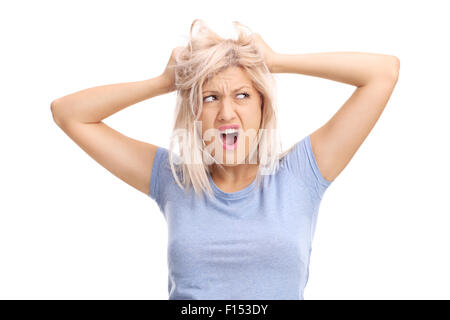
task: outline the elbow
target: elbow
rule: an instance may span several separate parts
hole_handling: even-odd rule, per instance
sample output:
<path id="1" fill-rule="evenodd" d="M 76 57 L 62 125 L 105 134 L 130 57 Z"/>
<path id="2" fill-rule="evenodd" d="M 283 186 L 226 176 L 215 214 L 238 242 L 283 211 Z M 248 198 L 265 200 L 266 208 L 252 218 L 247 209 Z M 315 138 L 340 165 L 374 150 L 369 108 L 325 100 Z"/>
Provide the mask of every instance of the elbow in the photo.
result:
<path id="1" fill-rule="evenodd" d="M 375 68 L 369 81 L 379 81 L 392 83 L 395 85 L 398 81 L 400 66 L 400 60 L 398 57 L 391 55 L 382 55 L 378 61 L 374 66 Z"/>
<path id="2" fill-rule="evenodd" d="M 60 103 L 58 99 L 57 99 L 53 101 L 52 100 L 50 107 L 52 115 L 52 117 L 55 123 L 59 126 L 61 126 L 61 118 L 59 108 L 60 110 Z"/>
<path id="3" fill-rule="evenodd" d="M 56 109 L 57 100 L 53 100 L 55 101 L 52 101 L 50 107 L 52 115 L 54 121 L 56 121 L 55 117 Z"/>
<path id="4" fill-rule="evenodd" d="M 54 114 L 56 108 L 57 100 L 53 100 L 55 101 L 52 101 L 50 107 L 52 114 Z"/>
<path id="5" fill-rule="evenodd" d="M 394 80 L 395 84 L 398 80 L 400 68 L 400 60 L 398 57 L 394 56 L 390 56 L 391 61 L 390 64 L 389 69 L 389 73 L 390 77 Z"/>

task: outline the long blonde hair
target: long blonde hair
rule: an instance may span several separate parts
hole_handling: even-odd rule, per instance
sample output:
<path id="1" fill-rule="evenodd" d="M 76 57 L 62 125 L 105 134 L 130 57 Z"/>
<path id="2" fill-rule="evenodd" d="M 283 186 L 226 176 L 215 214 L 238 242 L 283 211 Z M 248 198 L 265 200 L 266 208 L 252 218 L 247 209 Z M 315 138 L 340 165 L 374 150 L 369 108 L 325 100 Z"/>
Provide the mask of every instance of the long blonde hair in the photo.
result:
<path id="1" fill-rule="evenodd" d="M 287 153 L 280 153 L 281 145 L 277 128 L 277 112 L 275 102 L 275 80 L 264 61 L 264 57 L 251 36 L 251 30 L 235 20 L 233 25 L 239 33 L 237 39 L 224 39 L 209 28 L 203 20 L 195 19 L 191 25 L 189 40 L 187 46 L 178 51 L 176 55 L 175 74 L 175 85 L 177 92 L 177 96 L 171 140 L 169 151 L 169 162 L 175 180 L 179 186 L 187 191 L 192 185 L 197 195 L 203 195 L 214 196 L 208 177 L 211 173 L 211 165 L 205 164 L 204 157 L 214 158 L 203 149 L 205 145 L 202 135 L 196 124 L 200 117 L 203 105 L 202 92 L 203 85 L 217 74 L 231 66 L 238 66 L 247 72 L 254 86 L 260 95 L 262 103 L 262 118 L 261 125 L 257 139 L 250 151 L 250 155 L 254 155 L 257 148 L 264 156 L 258 162 L 258 170 L 256 178 L 256 184 L 260 184 L 263 175 L 275 173 L 278 168 L 279 159 Z M 183 143 L 178 145 L 180 156 L 189 156 L 190 162 L 178 161 L 183 157 L 174 157 L 179 163 L 175 164 L 173 154 L 180 130 L 188 133 L 186 139 Z M 222 165 L 213 160 L 218 166 Z"/>

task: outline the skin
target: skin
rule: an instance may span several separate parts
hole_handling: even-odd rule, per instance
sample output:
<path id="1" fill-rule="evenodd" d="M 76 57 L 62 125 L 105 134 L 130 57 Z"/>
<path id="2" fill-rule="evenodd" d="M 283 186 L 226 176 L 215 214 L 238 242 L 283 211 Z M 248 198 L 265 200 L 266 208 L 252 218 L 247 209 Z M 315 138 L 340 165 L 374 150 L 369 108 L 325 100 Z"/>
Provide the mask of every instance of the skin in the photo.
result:
<path id="1" fill-rule="evenodd" d="M 356 87 L 355 91 L 330 119 L 323 125 L 310 134 L 312 150 L 320 172 L 326 180 L 333 181 L 342 172 L 369 134 L 382 114 L 395 87 L 399 76 L 400 61 L 397 57 L 389 55 L 358 52 L 329 52 L 298 54 L 281 54 L 272 50 L 259 34 L 253 34 L 254 39 L 263 53 L 267 65 L 272 73 L 286 73 L 307 75 L 327 79 L 352 85 Z"/>
<path id="2" fill-rule="evenodd" d="M 261 109 L 262 101 L 259 94 L 245 70 L 237 66 L 233 66 L 226 69 L 204 84 L 202 89 L 203 95 L 203 107 L 200 119 L 202 123 L 202 133 L 204 138 L 206 130 L 217 129 L 222 125 L 233 124 L 238 124 L 243 131 L 252 129 L 258 132 L 261 123 L 262 115 Z M 227 150 L 223 149 L 223 155 L 222 159 L 217 159 L 224 167 L 224 171 L 213 164 L 211 177 L 218 187 L 225 192 L 234 192 L 242 189 L 249 185 L 255 179 L 258 167 L 257 164 L 252 164 L 247 161 L 243 163 L 238 161 L 237 156 L 239 147 L 235 150 Z M 250 143 L 254 143 L 254 135 L 247 140 L 245 147 L 245 160 L 248 156 L 249 152 Z M 231 158 L 234 162 L 226 161 L 226 153 L 232 153 Z M 244 143 L 244 138 L 241 134 L 238 139 L 238 145 Z M 216 141 L 214 137 L 210 140 L 205 142 L 207 146 Z M 247 86 L 235 92 L 234 90 L 242 87 Z M 217 146 L 221 146 L 220 142 Z"/>
<path id="3" fill-rule="evenodd" d="M 301 54 L 276 54 L 257 33 L 252 36 L 263 53 L 266 65 L 272 73 L 294 73 L 324 78 L 356 86 L 354 93 L 327 122 L 311 134 L 311 145 L 319 170 L 326 180 L 333 181 L 347 165 L 372 129 L 383 111 L 396 84 L 399 74 L 400 60 L 394 56 L 356 52 L 336 52 Z M 80 147 L 97 162 L 117 177 L 143 193 L 148 194 L 153 162 L 158 146 L 131 138 L 106 125 L 102 120 L 123 109 L 144 100 L 175 90 L 173 69 L 167 67 L 175 64 L 175 48 L 166 67 L 160 76 L 146 80 L 100 86 L 86 89 L 58 98 L 51 103 L 51 110 L 55 123 Z M 244 128 L 252 127 L 256 128 L 256 119 L 260 119 L 259 103 L 252 101 L 249 106 L 254 112 L 250 118 L 240 101 L 241 97 L 232 96 L 229 90 L 236 88 L 243 82 L 250 83 L 245 74 L 235 72 L 222 75 L 222 80 L 215 84 L 221 94 L 218 99 L 204 115 L 205 125 L 216 128 L 222 124 L 237 123 Z M 218 187 L 227 192 L 239 191 L 252 182 L 257 172 L 256 165 L 238 165 L 225 167 L 225 172 L 214 171 L 213 179 Z M 258 99 L 258 95 L 253 94 L 251 99 Z"/>

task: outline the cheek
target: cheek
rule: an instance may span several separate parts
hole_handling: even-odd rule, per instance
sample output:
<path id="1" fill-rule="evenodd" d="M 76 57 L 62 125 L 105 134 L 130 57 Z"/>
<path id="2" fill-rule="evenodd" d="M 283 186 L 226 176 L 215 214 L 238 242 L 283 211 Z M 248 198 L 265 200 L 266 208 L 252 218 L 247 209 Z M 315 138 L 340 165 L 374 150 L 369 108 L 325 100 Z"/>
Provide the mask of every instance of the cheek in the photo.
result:
<path id="1" fill-rule="evenodd" d="M 199 121 L 201 124 L 201 130 L 202 134 L 201 138 L 209 141 L 213 141 L 210 139 L 215 139 L 211 137 L 212 133 L 210 130 L 207 134 L 206 132 L 210 129 L 213 129 L 214 127 L 214 118 L 210 115 L 207 113 L 202 113 L 199 119 Z"/>
<path id="2" fill-rule="evenodd" d="M 208 114 L 204 112 L 202 112 L 200 116 L 198 121 L 202 124 L 202 129 L 203 133 L 207 128 L 208 130 L 210 122 L 210 117 L 208 117 Z"/>
<path id="3" fill-rule="evenodd" d="M 252 109 L 250 117 L 251 119 L 252 127 L 255 128 L 259 128 L 260 123 L 262 118 L 262 109 L 261 104 L 255 104 L 255 105 Z"/>
<path id="4" fill-rule="evenodd" d="M 206 123 L 210 123 L 213 122 L 216 115 L 215 110 L 211 108 L 207 108 L 203 107 L 202 113 L 200 115 L 199 119 Z"/>

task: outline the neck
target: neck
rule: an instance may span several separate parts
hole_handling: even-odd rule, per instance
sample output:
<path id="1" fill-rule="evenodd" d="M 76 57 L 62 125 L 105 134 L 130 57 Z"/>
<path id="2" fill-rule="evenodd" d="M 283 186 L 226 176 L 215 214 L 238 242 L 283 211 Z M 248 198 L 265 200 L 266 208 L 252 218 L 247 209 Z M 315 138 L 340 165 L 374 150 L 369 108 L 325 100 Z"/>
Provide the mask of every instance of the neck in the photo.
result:
<path id="1" fill-rule="evenodd" d="M 214 164 L 211 169 L 211 176 L 215 182 L 218 181 L 228 184 L 244 184 L 252 181 L 255 179 L 258 169 L 258 164 L 243 164 L 232 166 L 223 166 L 223 168 L 219 167 Z"/>

